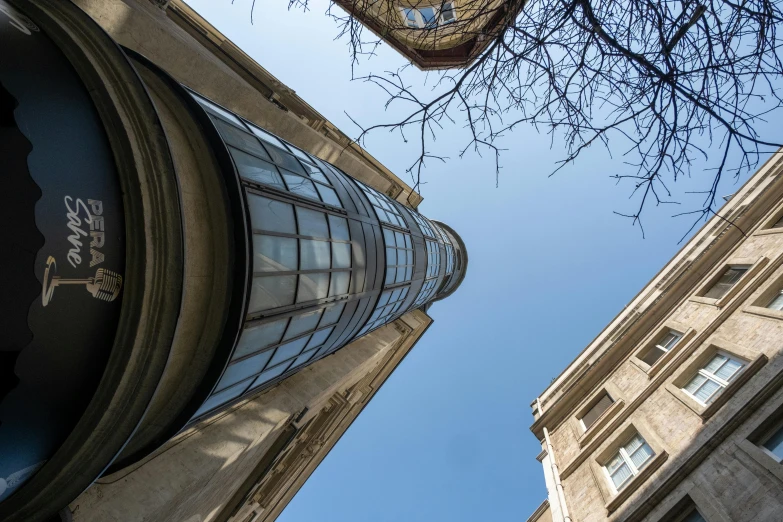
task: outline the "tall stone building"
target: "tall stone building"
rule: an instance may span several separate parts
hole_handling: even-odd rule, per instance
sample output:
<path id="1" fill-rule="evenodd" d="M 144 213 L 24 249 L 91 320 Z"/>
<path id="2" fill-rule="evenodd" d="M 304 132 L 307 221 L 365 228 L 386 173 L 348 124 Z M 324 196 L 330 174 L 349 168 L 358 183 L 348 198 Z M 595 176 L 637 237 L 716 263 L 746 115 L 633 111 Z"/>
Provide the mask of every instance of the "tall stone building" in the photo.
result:
<path id="1" fill-rule="evenodd" d="M 779 151 L 729 199 L 717 216 L 712 218 L 532 404 L 534 420 L 531 430 L 541 440 L 542 451 L 537 458 L 543 466 L 548 498 L 528 520 L 546 522 L 642 521 L 649 522 L 780 522 L 783 516 L 783 266 L 783 157 Z"/>
<path id="2" fill-rule="evenodd" d="M 11 226 L 0 277 L 3 340 L 0 349 L 0 521 L 273 521 L 431 323 L 427 307 L 454 292 L 465 277 L 468 260 L 465 246 L 455 230 L 416 212 L 421 197 L 180 1 L 118 0 L 0 0 L 0 155 L 3 161 L 2 213 Z"/>

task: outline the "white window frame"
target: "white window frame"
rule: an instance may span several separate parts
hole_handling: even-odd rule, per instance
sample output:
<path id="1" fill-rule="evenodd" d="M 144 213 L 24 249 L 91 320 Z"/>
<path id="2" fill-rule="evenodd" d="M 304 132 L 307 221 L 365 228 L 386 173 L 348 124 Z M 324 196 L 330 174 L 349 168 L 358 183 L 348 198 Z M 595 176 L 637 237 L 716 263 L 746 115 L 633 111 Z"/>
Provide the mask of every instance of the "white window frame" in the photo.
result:
<path id="1" fill-rule="evenodd" d="M 721 394 L 729 384 L 733 380 L 747 367 L 747 362 L 722 350 L 718 350 L 706 360 L 692 377 L 688 379 L 682 387 L 682 391 L 699 404 L 703 406 L 709 406 L 714 399 Z M 726 357 L 726 361 L 718 369 L 727 363 L 732 360 L 742 365 L 729 377 L 729 380 L 725 380 L 706 370 L 705 367 L 718 355 Z M 699 374 L 707 379 L 696 391 L 709 380 L 719 385 L 719 388 L 708 397 L 707 402 L 704 402 L 695 395 L 697 394 L 689 392 L 686 388 Z"/>
<path id="2" fill-rule="evenodd" d="M 429 29 L 455 22 L 457 20 L 455 7 L 452 1 L 446 1 L 439 5 L 431 5 L 415 7 L 400 7 L 400 11 L 405 24 L 408 28 L 421 29 Z M 429 25 L 425 22 L 420 10 L 422 8 L 429 8 L 433 9 L 435 16 L 435 23 Z M 414 13 L 415 22 L 412 23 L 408 18 L 406 11 L 409 10 Z M 445 19 L 443 13 L 450 10 L 454 18 L 449 19 Z"/>
<path id="3" fill-rule="evenodd" d="M 656 456 L 656 452 L 652 447 L 640 433 L 635 432 L 633 436 L 605 461 L 607 462 L 602 467 L 608 482 L 614 493 L 618 493 L 628 485 Z M 616 486 L 608 469 L 608 465 L 618 454 L 631 472 L 631 475 L 620 485 Z M 642 442 L 637 451 L 645 445 L 650 449 L 650 456 L 642 464 L 641 468 L 636 467 L 627 452 L 626 448 L 636 437 L 640 438 Z M 619 470 L 621 466 L 617 468 Z"/>

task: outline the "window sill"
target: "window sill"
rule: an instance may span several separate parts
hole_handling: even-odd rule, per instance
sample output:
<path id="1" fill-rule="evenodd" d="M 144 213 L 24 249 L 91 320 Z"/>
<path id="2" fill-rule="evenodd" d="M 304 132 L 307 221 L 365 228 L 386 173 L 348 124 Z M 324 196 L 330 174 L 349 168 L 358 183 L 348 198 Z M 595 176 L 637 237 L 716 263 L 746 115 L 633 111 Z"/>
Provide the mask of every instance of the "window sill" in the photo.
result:
<path id="1" fill-rule="evenodd" d="M 689 301 L 701 304 L 709 305 L 713 306 L 718 307 L 718 299 L 699 296 L 693 296 L 689 298 Z"/>
<path id="2" fill-rule="evenodd" d="M 651 475 L 661 467 L 668 458 L 668 454 L 664 451 L 653 457 L 652 461 L 605 505 L 606 511 L 610 514 L 617 510 Z"/>
<path id="3" fill-rule="evenodd" d="M 672 383 L 666 384 L 666 389 L 686 406 L 690 409 L 705 422 L 710 418 L 754 375 L 769 361 L 765 355 L 761 354 L 748 364 L 742 372 L 717 396 L 713 402 L 708 405 L 703 405 L 689 395 L 680 387 Z"/>
<path id="4" fill-rule="evenodd" d="M 618 399 L 598 418 L 588 430 L 584 432 L 578 440 L 578 442 L 580 449 L 585 447 L 589 443 L 609 424 L 611 420 L 615 418 L 625 405 L 624 401 L 622 399 Z"/>
<path id="5" fill-rule="evenodd" d="M 750 314 L 756 315 L 779 320 L 783 320 L 783 311 L 775 310 L 763 307 L 750 305 L 745 307 L 743 311 Z"/>

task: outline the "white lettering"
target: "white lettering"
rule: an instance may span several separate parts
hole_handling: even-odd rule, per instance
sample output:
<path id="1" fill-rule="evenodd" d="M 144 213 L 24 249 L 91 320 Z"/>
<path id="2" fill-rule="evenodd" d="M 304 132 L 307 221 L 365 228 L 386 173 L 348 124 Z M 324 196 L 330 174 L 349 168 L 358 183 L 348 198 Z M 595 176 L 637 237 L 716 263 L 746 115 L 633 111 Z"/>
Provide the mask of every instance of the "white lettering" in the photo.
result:
<path id="1" fill-rule="evenodd" d="M 72 208 L 70 203 L 74 200 L 71 196 L 65 196 L 64 201 L 67 209 L 68 227 L 72 233 L 67 238 L 72 246 L 69 250 L 67 257 L 70 264 L 75 267 L 81 263 L 81 245 L 82 247 L 81 237 L 87 236 L 87 232 L 81 229 L 82 220 L 79 216 L 79 209 L 84 210 L 85 215 L 85 223 L 92 224 L 92 218 L 86 204 L 81 199 L 77 199 L 75 203 L 75 209 Z"/>

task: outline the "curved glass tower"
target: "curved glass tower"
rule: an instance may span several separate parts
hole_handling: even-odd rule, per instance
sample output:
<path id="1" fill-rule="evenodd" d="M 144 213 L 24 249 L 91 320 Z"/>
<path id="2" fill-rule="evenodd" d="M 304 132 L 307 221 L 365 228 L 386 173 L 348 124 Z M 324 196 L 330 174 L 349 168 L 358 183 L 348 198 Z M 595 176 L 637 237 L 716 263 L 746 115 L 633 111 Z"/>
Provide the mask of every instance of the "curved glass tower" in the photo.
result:
<path id="1" fill-rule="evenodd" d="M 405 314 L 451 294 L 464 279 L 468 258 L 462 239 L 445 224 L 432 221 L 335 167 L 187 88 L 150 61 L 119 45 L 71 2 L 0 0 L 0 156 L 6 166 L 3 206 L 17 225 L 5 259 L 12 261 L 0 280 L 5 344 L 0 351 L 0 520 L 43 520 L 73 500 L 97 478 L 139 462 L 188 426 L 262 391 Z"/>

